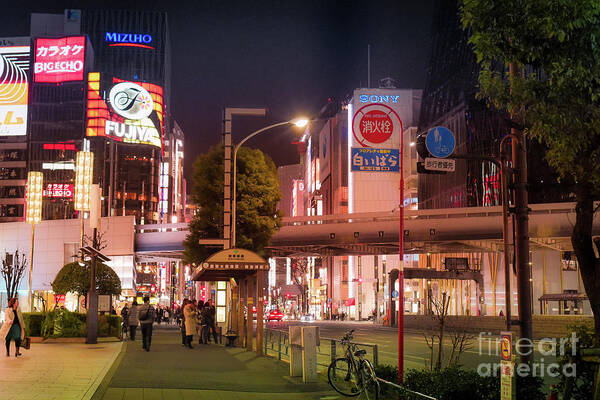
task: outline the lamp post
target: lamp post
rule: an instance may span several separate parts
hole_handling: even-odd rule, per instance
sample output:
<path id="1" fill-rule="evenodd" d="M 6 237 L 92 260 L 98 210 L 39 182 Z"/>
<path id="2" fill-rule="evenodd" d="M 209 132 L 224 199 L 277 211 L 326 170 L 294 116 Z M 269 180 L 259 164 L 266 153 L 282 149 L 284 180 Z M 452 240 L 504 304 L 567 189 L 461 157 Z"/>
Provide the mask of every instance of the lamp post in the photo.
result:
<path id="1" fill-rule="evenodd" d="M 81 227 L 81 233 L 80 244 L 83 248 L 84 226 L 84 212 L 90 210 L 90 193 L 93 176 L 93 165 L 94 157 L 92 152 L 86 151 L 80 151 L 77 153 L 76 166 L 75 194 L 75 210 L 80 211 Z"/>
<path id="2" fill-rule="evenodd" d="M 301 128 L 306 126 L 310 121 L 307 119 L 296 119 L 292 120 L 273 124 L 260 129 L 250 134 L 240 141 L 234 149 L 233 158 L 233 182 L 232 205 L 232 234 L 231 245 L 234 249 L 236 246 L 236 213 L 237 201 L 236 197 L 237 193 L 237 153 L 240 147 L 246 142 L 258 134 L 276 127 L 287 125 L 294 125 Z"/>
<path id="3" fill-rule="evenodd" d="M 32 278 L 34 251 L 35 225 L 41 221 L 41 211 L 43 186 L 43 176 L 42 172 L 29 171 L 28 175 L 27 184 L 27 198 L 26 205 L 27 209 L 26 214 L 26 221 L 31 224 L 31 242 L 30 251 L 29 274 L 28 284 L 29 286 L 29 291 L 28 295 L 30 307 L 30 311 L 33 312 Z"/>

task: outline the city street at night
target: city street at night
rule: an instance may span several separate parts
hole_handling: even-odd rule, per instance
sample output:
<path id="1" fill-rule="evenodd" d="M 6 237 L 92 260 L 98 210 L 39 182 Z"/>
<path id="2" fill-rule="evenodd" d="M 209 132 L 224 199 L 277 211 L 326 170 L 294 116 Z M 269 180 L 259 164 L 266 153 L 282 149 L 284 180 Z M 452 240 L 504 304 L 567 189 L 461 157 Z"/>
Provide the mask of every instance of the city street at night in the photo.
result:
<path id="1" fill-rule="evenodd" d="M 399 0 L 308 1 L 304 0 L 52 1 L 29 0 L 4 4 L 0 18 L 0 338 L 7 355 L 0 360 L 0 400 L 329 400 L 349 398 L 364 400 L 600 400 L 600 36 L 600 0 Z"/>

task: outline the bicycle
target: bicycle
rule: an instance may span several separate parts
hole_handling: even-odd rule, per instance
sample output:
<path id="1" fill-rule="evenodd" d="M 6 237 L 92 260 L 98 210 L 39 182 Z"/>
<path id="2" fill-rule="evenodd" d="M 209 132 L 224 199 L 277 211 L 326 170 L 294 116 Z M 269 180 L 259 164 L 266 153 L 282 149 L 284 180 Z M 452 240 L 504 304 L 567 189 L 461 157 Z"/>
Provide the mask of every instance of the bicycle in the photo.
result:
<path id="1" fill-rule="evenodd" d="M 367 399 L 370 399 L 369 395 L 372 394 L 375 400 L 379 399 L 379 384 L 373 366 L 370 361 L 364 358 L 367 350 L 359 349 L 357 345 L 351 342 L 354 330 L 349 330 L 341 340 L 342 346 L 345 346 L 344 357 L 335 359 L 330 365 L 328 369 L 328 381 L 335 391 L 347 397 L 354 397 L 364 393 Z"/>

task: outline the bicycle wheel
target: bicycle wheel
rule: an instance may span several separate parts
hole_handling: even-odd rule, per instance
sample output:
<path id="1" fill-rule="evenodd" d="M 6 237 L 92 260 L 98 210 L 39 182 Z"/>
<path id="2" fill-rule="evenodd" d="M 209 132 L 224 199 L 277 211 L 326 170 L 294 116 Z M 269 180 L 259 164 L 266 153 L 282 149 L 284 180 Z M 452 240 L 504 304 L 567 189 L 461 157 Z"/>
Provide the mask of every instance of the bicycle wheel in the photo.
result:
<path id="1" fill-rule="evenodd" d="M 362 386 L 359 381 L 359 378 L 354 368 L 346 358 L 338 358 L 331 363 L 328 369 L 328 380 L 330 385 L 339 393 L 345 396 L 352 397 L 360 395 L 362 391 Z"/>
<path id="2" fill-rule="evenodd" d="M 376 378 L 374 368 L 370 361 L 366 360 L 361 360 L 359 367 L 359 372 L 363 386 L 363 390 L 365 391 L 367 400 L 372 398 L 378 400 L 379 398 L 380 389 L 379 382 Z"/>

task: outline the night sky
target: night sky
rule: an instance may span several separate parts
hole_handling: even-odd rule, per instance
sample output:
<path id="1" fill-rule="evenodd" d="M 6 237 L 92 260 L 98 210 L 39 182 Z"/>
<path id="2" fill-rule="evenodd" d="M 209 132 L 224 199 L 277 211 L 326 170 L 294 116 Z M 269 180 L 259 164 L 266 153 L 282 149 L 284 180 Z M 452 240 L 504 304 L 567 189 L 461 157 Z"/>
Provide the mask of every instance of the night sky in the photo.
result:
<path id="1" fill-rule="evenodd" d="M 367 86 L 367 45 L 372 44 L 372 86 L 376 86 L 379 79 L 389 76 L 397 80 L 402 88 L 423 88 L 429 59 L 434 0 L 406 1 L 285 1 L 169 1 L 118 1 L 88 2 L 84 1 L 4 2 L 0 16 L 0 37 L 29 35 L 29 16 L 31 12 L 62 13 L 65 8 L 104 8 L 166 11 L 169 17 L 172 51 L 172 88 L 171 111 L 185 133 L 186 177 L 190 177 L 192 163 L 196 156 L 221 140 L 223 107 L 265 107 L 269 109 L 268 118 L 240 118 L 233 121 L 234 142 L 265 125 L 290 119 L 300 115 L 314 116 L 327 102 L 328 98 L 343 99 L 356 87 Z M 298 162 L 294 129 L 288 128 L 278 131 L 274 130 L 250 141 L 248 145 L 265 150 L 279 166 Z"/>

